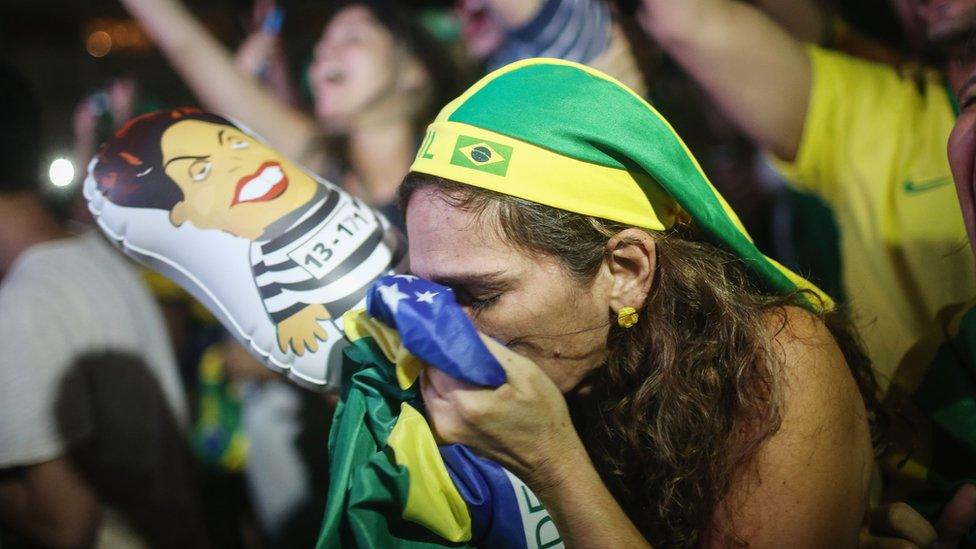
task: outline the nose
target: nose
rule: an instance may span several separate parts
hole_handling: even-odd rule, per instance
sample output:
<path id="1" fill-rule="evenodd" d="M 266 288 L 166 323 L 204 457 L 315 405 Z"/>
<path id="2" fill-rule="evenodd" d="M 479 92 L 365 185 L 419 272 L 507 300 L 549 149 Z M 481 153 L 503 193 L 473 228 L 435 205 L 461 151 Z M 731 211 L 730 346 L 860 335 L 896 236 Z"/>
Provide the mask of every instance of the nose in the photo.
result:
<path id="1" fill-rule="evenodd" d="M 974 155 L 976 155 L 976 112 L 963 112 L 957 121 L 948 141 L 948 154 L 951 168 L 957 182 L 971 180 L 974 169 Z"/>
<path id="2" fill-rule="evenodd" d="M 955 182 L 961 209 L 972 249 L 976 254 L 976 111 L 964 111 L 958 120 L 949 139 L 948 150 L 950 166 Z"/>
<path id="3" fill-rule="evenodd" d="M 230 174 L 235 172 L 239 170 L 242 166 L 244 164 L 243 159 L 239 154 L 234 154 L 226 156 L 225 162 L 227 166 L 226 173 Z"/>
<path id="4" fill-rule="evenodd" d="M 332 59 L 333 60 L 338 56 L 339 48 L 335 40 L 328 37 L 322 37 L 316 44 L 313 52 L 314 56 L 314 61 L 317 63 L 321 61 Z"/>

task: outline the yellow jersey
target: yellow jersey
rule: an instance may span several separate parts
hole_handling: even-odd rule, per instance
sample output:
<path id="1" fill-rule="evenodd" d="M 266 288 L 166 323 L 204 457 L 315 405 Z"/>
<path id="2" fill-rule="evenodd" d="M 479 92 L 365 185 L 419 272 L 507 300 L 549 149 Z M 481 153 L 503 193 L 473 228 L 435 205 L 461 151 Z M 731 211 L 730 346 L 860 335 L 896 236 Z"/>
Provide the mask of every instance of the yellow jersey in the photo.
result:
<path id="1" fill-rule="evenodd" d="M 839 227 L 844 289 L 862 337 L 874 362 L 879 382 L 886 393 L 892 382 L 910 394 L 921 381 L 937 348 L 947 339 L 945 325 L 958 305 L 976 298 L 976 273 L 947 159 L 946 142 L 957 117 L 942 75 L 931 69 L 903 70 L 811 46 L 808 50 L 813 69 L 813 85 L 799 152 L 793 163 L 777 163 L 786 177 L 800 189 L 821 197 L 833 211 Z"/>

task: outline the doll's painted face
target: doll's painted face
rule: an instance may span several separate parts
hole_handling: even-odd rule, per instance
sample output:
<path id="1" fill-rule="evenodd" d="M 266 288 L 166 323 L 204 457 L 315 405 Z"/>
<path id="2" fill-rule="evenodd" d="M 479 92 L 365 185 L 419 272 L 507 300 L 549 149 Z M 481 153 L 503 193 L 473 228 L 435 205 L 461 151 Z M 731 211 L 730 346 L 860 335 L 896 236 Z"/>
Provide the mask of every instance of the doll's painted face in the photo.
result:
<path id="1" fill-rule="evenodd" d="M 181 189 L 184 198 L 171 209 L 170 219 L 176 227 L 187 221 L 202 229 L 219 229 L 250 240 L 257 240 L 268 226 L 310 201 L 320 185 L 301 169 L 273 150 L 232 126 L 197 120 L 186 120 L 174 124 L 163 133 L 161 144 L 164 171 Z"/>

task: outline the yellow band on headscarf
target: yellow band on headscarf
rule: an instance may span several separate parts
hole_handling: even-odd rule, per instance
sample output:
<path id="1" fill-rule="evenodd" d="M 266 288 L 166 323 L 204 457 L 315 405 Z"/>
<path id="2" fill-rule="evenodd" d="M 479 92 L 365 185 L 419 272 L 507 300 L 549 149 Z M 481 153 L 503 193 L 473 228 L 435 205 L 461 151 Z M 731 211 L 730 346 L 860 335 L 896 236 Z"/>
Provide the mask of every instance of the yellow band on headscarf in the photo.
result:
<path id="1" fill-rule="evenodd" d="M 430 174 L 543 204 L 550 203 L 554 197 L 559 197 L 561 209 L 651 230 L 663 231 L 673 226 L 681 211 L 676 202 L 647 175 L 580 161 L 523 141 L 463 123 L 441 121 L 430 124 L 424 142 L 410 170 Z"/>

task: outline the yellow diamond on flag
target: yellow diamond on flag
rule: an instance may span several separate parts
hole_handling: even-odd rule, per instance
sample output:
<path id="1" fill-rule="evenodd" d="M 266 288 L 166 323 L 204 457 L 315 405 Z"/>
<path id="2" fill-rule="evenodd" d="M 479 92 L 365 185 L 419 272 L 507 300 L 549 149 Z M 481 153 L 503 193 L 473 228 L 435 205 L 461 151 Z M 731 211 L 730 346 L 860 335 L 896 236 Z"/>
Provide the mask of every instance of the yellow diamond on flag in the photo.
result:
<path id="1" fill-rule="evenodd" d="M 485 166 L 506 161 L 505 157 L 488 143 L 482 141 L 459 149 L 470 161 L 479 166 Z"/>

